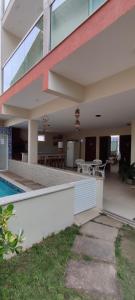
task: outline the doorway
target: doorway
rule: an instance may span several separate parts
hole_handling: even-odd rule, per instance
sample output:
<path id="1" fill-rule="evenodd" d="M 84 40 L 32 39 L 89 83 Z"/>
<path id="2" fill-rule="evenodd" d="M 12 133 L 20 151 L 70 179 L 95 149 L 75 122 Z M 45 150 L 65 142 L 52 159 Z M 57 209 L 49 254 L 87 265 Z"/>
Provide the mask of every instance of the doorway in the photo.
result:
<path id="1" fill-rule="evenodd" d="M 120 136 L 120 148 L 121 162 L 125 162 L 123 161 L 128 162 L 126 163 L 130 165 L 131 157 L 131 135 L 124 135 Z"/>
<path id="2" fill-rule="evenodd" d="M 130 165 L 131 149 L 131 135 L 122 135 L 120 136 L 111 136 L 111 154 L 109 159 L 110 163 L 110 172 L 108 177 L 108 173 L 106 177 L 105 176 L 104 187 L 104 200 L 103 204 L 104 210 L 108 212 L 128 219 L 133 220 L 133 219 L 135 215 L 134 213 L 135 209 L 135 189 L 125 181 L 122 180 L 121 171 L 121 166 L 123 170 L 123 166 L 122 164 Z"/>
<path id="3" fill-rule="evenodd" d="M 86 137 L 85 144 L 85 160 L 88 161 L 93 161 L 96 157 L 96 137 Z"/>
<path id="4" fill-rule="evenodd" d="M 99 152 L 99 157 L 103 164 L 106 163 L 107 160 L 109 159 L 111 150 L 111 137 L 109 136 L 102 136 L 104 137 L 100 137 Z M 110 171 L 110 164 L 107 164 L 106 169 L 106 171 Z"/>
<path id="5" fill-rule="evenodd" d="M 109 161 L 110 159 L 110 172 L 114 174 L 118 174 L 119 173 L 119 169 L 120 153 L 120 136 L 118 135 L 111 135 L 111 149 L 110 156 Z"/>

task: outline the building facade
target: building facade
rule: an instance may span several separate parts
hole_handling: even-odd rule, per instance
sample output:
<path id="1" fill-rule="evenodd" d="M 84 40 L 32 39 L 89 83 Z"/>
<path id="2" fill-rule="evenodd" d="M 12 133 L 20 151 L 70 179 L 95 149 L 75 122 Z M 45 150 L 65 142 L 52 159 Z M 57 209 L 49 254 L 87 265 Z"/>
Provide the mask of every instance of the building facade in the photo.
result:
<path id="1" fill-rule="evenodd" d="M 58 150 L 54 142 L 63 140 L 65 152 L 67 140 L 79 140 L 81 149 L 81 155 L 85 160 L 87 153 L 88 137 L 95 137 L 93 154 L 97 158 L 103 155 L 106 160 L 109 153 L 104 154 L 101 148 L 105 145 L 101 137 L 108 137 L 104 140 L 107 144 L 107 138 L 113 135 L 121 135 L 121 152 L 126 146 L 130 162 L 135 162 L 135 80 L 135 48 L 134 36 L 135 14 L 135 0 L 128 1 L 118 0 L 57 0 L 53 1 L 45 0 L 34 1 L 34 6 L 32 0 L 2 0 L 1 5 L 0 48 L 0 81 L 1 85 L 0 108 L 0 117 L 1 127 L 13 129 L 12 141 L 13 155 L 10 148 L 10 158 L 21 159 L 20 153 L 28 152 L 28 163 L 38 163 L 38 154 L 55 154 Z M 76 132 L 74 124 L 75 120 L 74 115 L 76 108 L 80 108 L 80 132 Z M 39 133 L 46 129 L 46 143 L 37 142 Z M 23 145 L 16 149 L 15 144 L 22 144 Z"/>

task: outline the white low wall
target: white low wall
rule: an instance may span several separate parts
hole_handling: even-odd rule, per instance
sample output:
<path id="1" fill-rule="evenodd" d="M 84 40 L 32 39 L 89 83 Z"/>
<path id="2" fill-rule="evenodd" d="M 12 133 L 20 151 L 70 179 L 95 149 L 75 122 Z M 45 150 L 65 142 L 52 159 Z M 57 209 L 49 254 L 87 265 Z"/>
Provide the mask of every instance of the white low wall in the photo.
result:
<path id="1" fill-rule="evenodd" d="M 10 222 L 10 228 L 13 232 L 17 232 L 19 229 L 23 229 L 25 238 L 24 244 L 24 248 L 28 248 L 34 244 L 40 242 L 44 238 L 53 233 L 56 233 L 73 224 L 74 215 L 85 210 L 95 207 L 102 211 L 103 205 L 103 180 L 97 178 L 84 176 L 70 172 L 34 165 L 30 165 L 26 163 L 9 160 L 9 170 L 14 173 L 21 176 L 39 183 L 46 186 L 51 185 L 51 187 L 44 188 L 39 190 L 27 192 L 12 196 L 1 198 L 0 204 L 4 206 L 9 203 L 13 203 L 16 211 L 16 215 Z"/>
<path id="2" fill-rule="evenodd" d="M 63 184 L 78 181 L 84 179 L 84 176 L 80 174 L 73 172 L 63 170 L 59 169 L 56 169 L 48 167 L 35 164 L 29 164 L 27 163 L 14 160 L 9 160 L 8 165 L 8 170 L 12 172 L 27 179 L 31 180 L 44 186 L 48 187 Z"/>
<path id="3" fill-rule="evenodd" d="M 68 184 L 51 188 L 47 188 L 40 190 L 32 192 L 27 192 L 23 194 L 19 194 L 14 196 L 10 196 L 5 198 L 1 198 L 0 204 L 4 206 L 9 203 L 13 203 L 16 212 L 15 216 L 11 218 L 9 225 L 10 229 L 14 232 L 17 233 L 19 229 L 24 229 L 24 234 L 25 240 L 23 244 L 24 249 L 31 247 L 34 243 L 38 243 L 44 238 L 52 234 L 60 231 L 73 224 L 73 217 L 74 195 L 74 187 L 72 184 Z"/>

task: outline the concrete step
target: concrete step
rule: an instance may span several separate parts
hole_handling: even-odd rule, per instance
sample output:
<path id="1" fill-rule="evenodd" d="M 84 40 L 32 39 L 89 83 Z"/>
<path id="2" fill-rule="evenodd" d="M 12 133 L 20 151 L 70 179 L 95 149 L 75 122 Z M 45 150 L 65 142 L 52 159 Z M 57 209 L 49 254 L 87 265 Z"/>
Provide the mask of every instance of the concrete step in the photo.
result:
<path id="1" fill-rule="evenodd" d="M 74 224 L 78 226 L 84 225 L 85 223 L 89 222 L 89 221 L 94 219 L 100 215 L 101 211 L 100 211 L 96 208 L 92 208 L 94 209 L 90 209 L 86 211 L 80 213 L 74 216 Z"/>

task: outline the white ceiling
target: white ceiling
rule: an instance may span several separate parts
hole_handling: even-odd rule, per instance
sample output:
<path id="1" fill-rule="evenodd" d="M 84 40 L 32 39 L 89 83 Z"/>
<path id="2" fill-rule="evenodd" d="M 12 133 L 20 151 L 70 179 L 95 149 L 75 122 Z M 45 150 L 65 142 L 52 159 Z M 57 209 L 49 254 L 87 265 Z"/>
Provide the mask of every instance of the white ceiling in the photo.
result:
<path id="1" fill-rule="evenodd" d="M 35 81 L 25 89 L 23 91 L 19 92 L 19 97 L 18 94 L 16 94 L 12 97 L 11 97 L 7 103 L 8 104 L 12 106 L 15 106 L 20 108 L 31 109 L 35 108 L 53 100 L 54 99 L 58 98 L 57 97 L 51 94 L 48 94 L 42 91 L 42 78 L 39 79 Z"/>
<path id="2" fill-rule="evenodd" d="M 6 29 L 13 34 L 18 37 L 22 39 L 28 31 L 39 16 L 43 11 L 43 0 L 11 0 L 11 2 L 8 7 L 5 15 L 3 19 L 3 24 L 5 29 Z"/>
<path id="3" fill-rule="evenodd" d="M 135 66 L 135 9 L 129 13 L 122 17 L 116 22 L 82 47 L 76 51 L 66 59 L 52 68 L 57 73 L 62 75 L 83 85 L 87 85 L 100 80 L 107 77 L 115 74 L 123 70 Z"/>
<path id="4" fill-rule="evenodd" d="M 81 125 L 81 129 L 85 129 L 108 128 L 115 128 L 125 126 L 130 122 L 135 119 L 135 90 L 127 92 L 113 96 L 94 101 L 91 103 L 83 103 L 79 105 L 81 114 L 80 119 Z M 50 126 L 49 131 L 63 132 L 67 132 L 75 130 L 74 126 L 75 120 L 74 113 L 77 106 L 75 106 L 69 109 L 62 110 L 53 114 L 49 115 L 49 122 Z M 95 115 L 98 114 L 102 114 L 101 118 L 96 118 Z"/>
<path id="5" fill-rule="evenodd" d="M 79 105 L 80 111 L 80 116 L 81 130 L 90 129 L 101 129 L 99 128 L 108 129 L 113 129 L 127 126 L 127 124 L 132 122 L 135 118 L 135 90 L 130 91 L 98 100 L 93 101 L 92 103 L 88 102 L 82 103 Z M 75 125 L 75 115 L 74 117 L 75 109 L 79 106 L 75 105 L 75 106 L 69 109 L 65 109 L 48 115 L 48 122 L 49 126 L 47 132 L 57 132 L 62 133 L 67 132 L 71 132 L 75 130 L 74 123 Z M 27 128 L 27 121 L 15 126 L 16 127 L 23 128 Z M 39 121 L 39 128 L 42 124 L 42 117 L 37 121 Z M 96 114 L 101 114 L 101 118 L 96 118 Z"/>

